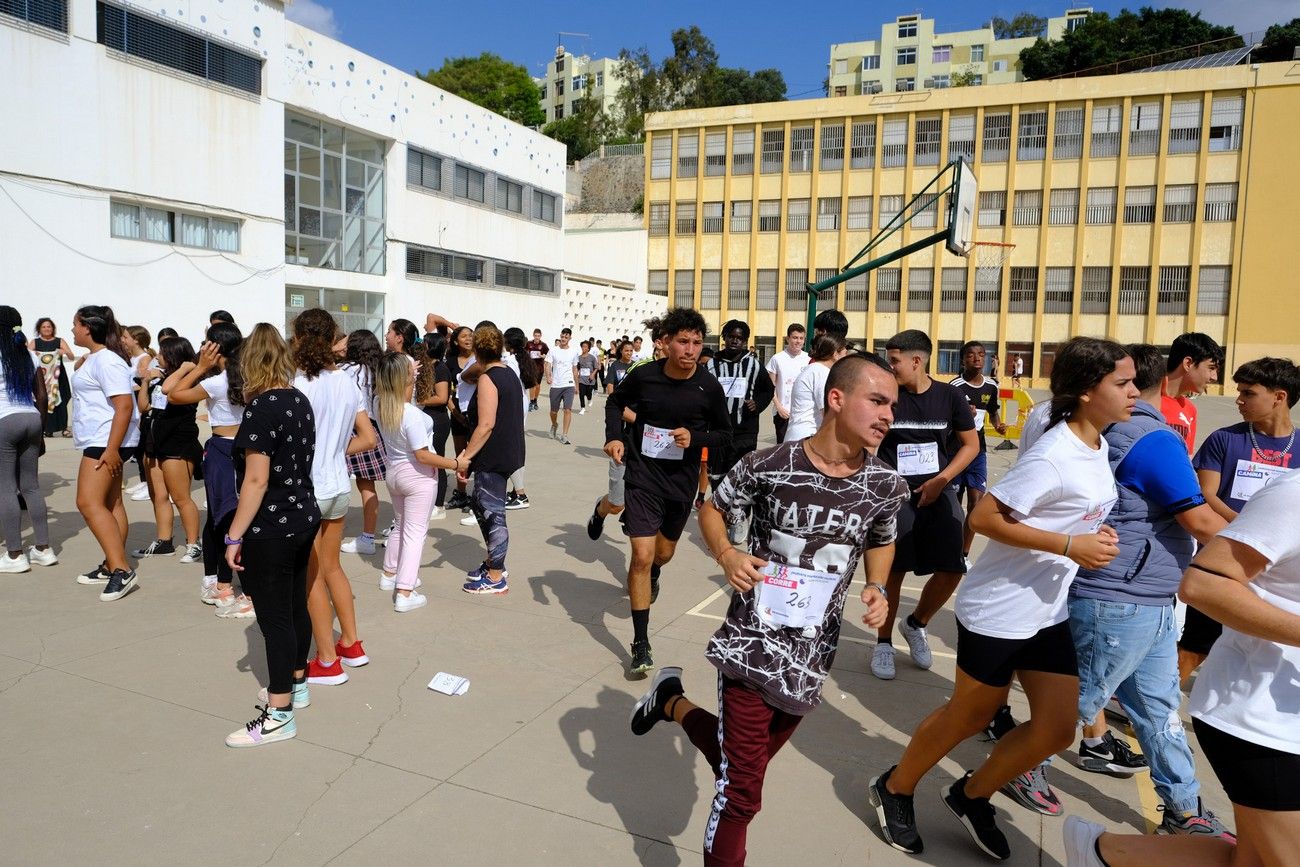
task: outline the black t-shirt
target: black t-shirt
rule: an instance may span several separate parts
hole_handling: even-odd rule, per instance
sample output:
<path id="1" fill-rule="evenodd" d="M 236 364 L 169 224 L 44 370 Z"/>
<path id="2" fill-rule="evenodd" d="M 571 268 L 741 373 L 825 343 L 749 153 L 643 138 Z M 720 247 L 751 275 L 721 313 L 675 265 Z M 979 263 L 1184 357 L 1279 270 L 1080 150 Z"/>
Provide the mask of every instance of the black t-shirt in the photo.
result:
<path id="1" fill-rule="evenodd" d="M 435 362 L 433 377 L 435 388 L 438 383 L 446 382 L 448 386 L 448 403 L 454 398 L 454 378 L 446 362 L 440 360 Z M 433 418 L 445 418 L 448 414 L 448 404 L 437 406 L 427 406 L 422 409 Z"/>
<path id="2" fill-rule="evenodd" d="M 974 419 L 970 407 L 962 393 L 954 386 L 932 380 L 928 389 L 916 395 L 901 387 L 892 425 L 878 452 L 880 459 L 900 473 L 913 489 L 945 470 L 949 460 L 949 445 L 957 432 L 974 430 Z"/>
<path id="3" fill-rule="evenodd" d="M 997 382 L 985 376 L 981 385 L 975 386 L 959 376 L 950 382 L 966 399 L 971 408 L 979 440 L 980 452 L 986 451 L 986 442 L 984 430 L 984 417 L 1000 411 L 999 388 Z"/>
<path id="4" fill-rule="evenodd" d="M 488 368 L 482 375 L 490 380 L 497 390 L 497 404 L 493 429 L 487 441 L 471 461 L 471 471 L 482 471 L 509 475 L 524 465 L 525 457 L 522 384 L 519 377 L 506 366 Z M 471 432 L 478 422 L 478 405 L 481 392 L 481 382 L 470 402 L 467 415 Z"/>
<path id="5" fill-rule="evenodd" d="M 234 459 L 238 484 L 242 487 L 245 471 L 246 454 L 251 451 L 267 455 L 271 459 L 268 483 L 261 505 L 251 524 L 246 537 L 258 540 L 290 538 L 316 532 L 321 517 L 314 493 L 311 472 L 315 441 L 315 426 L 310 401 L 296 388 L 272 389 L 258 395 L 247 404 L 234 443 Z"/>

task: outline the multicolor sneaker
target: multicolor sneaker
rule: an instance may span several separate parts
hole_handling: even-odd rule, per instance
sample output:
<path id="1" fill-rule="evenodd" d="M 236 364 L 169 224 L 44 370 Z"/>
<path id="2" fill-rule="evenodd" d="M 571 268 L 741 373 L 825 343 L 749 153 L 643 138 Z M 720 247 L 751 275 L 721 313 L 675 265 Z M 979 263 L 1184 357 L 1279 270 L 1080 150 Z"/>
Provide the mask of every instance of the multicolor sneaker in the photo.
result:
<path id="1" fill-rule="evenodd" d="M 1223 839 L 1235 845 L 1237 838 L 1212 811 L 1206 808 L 1198 797 L 1198 808 L 1196 812 L 1183 815 L 1161 804 L 1157 809 L 1163 813 L 1161 824 L 1156 829 L 1157 834 L 1206 836 Z"/>
<path id="2" fill-rule="evenodd" d="M 296 737 L 296 725 L 292 709 L 272 709 L 265 705 L 260 707 L 261 714 L 239 730 L 227 736 L 225 742 L 228 747 L 237 748 L 255 747 Z"/>
<path id="3" fill-rule="evenodd" d="M 309 686 L 305 680 L 300 683 L 297 682 L 293 683 L 291 692 L 292 702 L 292 707 L 295 709 L 307 708 L 310 704 Z M 268 689 L 264 687 L 259 690 L 258 699 L 264 705 L 269 703 Z"/>
<path id="4" fill-rule="evenodd" d="M 1051 787 L 1046 776 L 1047 764 L 1041 764 L 1014 778 L 1001 788 L 1002 793 L 1029 809 L 1046 816 L 1055 817 L 1063 815 L 1063 805 Z"/>
<path id="5" fill-rule="evenodd" d="M 244 594 L 236 595 L 231 597 L 228 601 L 217 602 L 216 616 L 225 619 L 250 619 L 255 618 L 255 611 L 252 600 Z"/>
<path id="6" fill-rule="evenodd" d="M 322 664 L 317 657 L 313 659 L 308 663 L 307 682 L 311 684 L 324 685 L 340 685 L 348 681 L 348 674 L 343 669 L 340 657 L 328 666 Z"/>
<path id="7" fill-rule="evenodd" d="M 366 654 L 361 640 L 359 638 L 349 647 L 343 645 L 341 641 L 336 642 L 336 653 L 340 662 L 350 667 L 359 667 L 368 664 L 370 660 Z"/>
<path id="8" fill-rule="evenodd" d="M 494 582 L 486 572 L 478 577 L 464 583 L 462 587 L 464 592 L 481 595 L 503 594 L 508 592 L 508 572 L 503 569 L 500 581 Z"/>
<path id="9" fill-rule="evenodd" d="M 189 564 L 202 561 L 203 557 L 203 549 L 201 544 L 197 543 L 185 544 L 185 551 L 179 562 L 185 564 Z"/>

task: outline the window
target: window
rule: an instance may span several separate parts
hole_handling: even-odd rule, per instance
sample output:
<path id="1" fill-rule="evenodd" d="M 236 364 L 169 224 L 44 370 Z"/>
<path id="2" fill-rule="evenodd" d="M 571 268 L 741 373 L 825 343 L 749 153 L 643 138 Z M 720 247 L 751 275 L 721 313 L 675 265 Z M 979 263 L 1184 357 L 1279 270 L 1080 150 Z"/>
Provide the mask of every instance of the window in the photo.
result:
<path id="1" fill-rule="evenodd" d="M 565 114 L 564 106 L 562 103 L 556 105 L 554 109 L 555 119 L 559 120 L 564 118 Z"/>
<path id="2" fill-rule="evenodd" d="M 879 198 L 880 206 L 880 225 L 882 229 L 890 226 L 898 216 L 903 207 L 904 199 L 903 195 L 884 195 Z"/>
<path id="3" fill-rule="evenodd" d="M 680 269 L 674 271 L 674 305 L 678 307 L 695 307 L 694 269 Z"/>
<path id="4" fill-rule="evenodd" d="M 557 196 L 543 191 L 534 189 L 532 199 L 532 212 L 531 216 L 535 219 L 554 224 L 558 222 L 557 215 Z"/>
<path id="5" fill-rule="evenodd" d="M 454 171 L 454 179 L 453 194 L 458 197 L 481 203 L 485 201 L 485 173 L 465 165 L 457 164 Z"/>
<path id="6" fill-rule="evenodd" d="M 1049 208 L 1049 225 L 1076 225 L 1078 220 L 1079 196 L 1078 188 L 1051 189 Z"/>
<path id="7" fill-rule="evenodd" d="M 954 375 L 961 373 L 961 341 L 939 340 L 936 349 L 936 373 Z"/>
<path id="8" fill-rule="evenodd" d="M 408 244 L 406 254 L 406 273 L 410 275 L 473 283 L 485 283 L 487 259 L 425 248 Z M 493 270 L 495 285 L 527 289 L 527 269 L 498 262 Z"/>
<path id="9" fill-rule="evenodd" d="M 586 85 L 586 74 L 573 76 L 571 84 L 573 93 L 575 93 L 584 89 Z"/>
<path id="10" fill-rule="evenodd" d="M 834 75 L 842 75 L 847 74 L 848 59 L 836 59 L 834 62 Z"/>
<path id="11" fill-rule="evenodd" d="M 544 82 L 543 84 L 539 85 L 540 93 L 540 100 L 545 101 L 547 97 L 547 86 Z"/>
<path id="12" fill-rule="evenodd" d="M 1002 60 L 993 60 L 992 72 L 1003 72 L 1007 71 L 1008 65 L 1008 61 L 1004 59 Z"/>
<path id="13" fill-rule="evenodd" d="M 842 284 L 844 288 L 844 309 L 850 311 L 868 311 L 868 276 L 865 272 L 847 280 Z"/>
<path id="14" fill-rule="evenodd" d="M 940 311 L 945 312 L 964 312 L 966 308 L 967 293 L 966 289 L 967 271 L 966 267 L 950 267 L 942 269 L 940 291 Z"/>
<path id="15" fill-rule="evenodd" d="M 780 200 L 761 200 L 759 204 L 759 223 L 758 227 L 760 232 L 780 232 L 781 221 Z"/>
<path id="16" fill-rule="evenodd" d="M 908 293 L 907 308 L 909 312 L 931 312 L 933 307 L 934 272 L 932 268 L 909 268 L 908 273 Z"/>
<path id="17" fill-rule="evenodd" d="M 1131 106 L 1130 119 L 1129 156 L 1150 155 L 1159 153 L 1159 143 L 1161 119 L 1161 106 L 1159 102 L 1135 103 Z"/>
<path id="18" fill-rule="evenodd" d="M 597 71 L 595 74 L 595 84 L 598 88 L 603 86 L 604 71 Z"/>
<path id="19" fill-rule="evenodd" d="M 1240 148 L 1242 118 L 1244 109 L 1244 98 L 1240 96 L 1215 97 L 1212 102 L 1209 132 L 1209 150 L 1213 152 L 1234 151 Z"/>
<path id="20" fill-rule="evenodd" d="M 419 186 L 429 190 L 438 191 L 442 190 L 442 158 L 419 151 L 408 146 L 407 151 L 408 158 L 407 165 L 407 184 L 413 186 Z"/>
<path id="21" fill-rule="evenodd" d="M 523 210 L 523 186 L 503 178 L 497 178 L 496 205 L 499 209 L 521 214 Z"/>
<path id="22" fill-rule="evenodd" d="M 651 179 L 665 179 L 671 177 L 672 159 L 672 141 L 670 132 L 652 136 L 651 149 Z"/>
<path id="23" fill-rule="evenodd" d="M 665 202 L 650 202 L 649 207 L 649 236 L 666 236 L 669 232 L 669 223 L 670 217 L 669 204 Z"/>
<path id="24" fill-rule="evenodd" d="M 697 134 L 679 134 L 677 142 L 678 153 L 677 166 L 678 177 L 685 178 L 692 178 L 698 175 L 698 155 L 699 139 Z"/>
<path id="25" fill-rule="evenodd" d="M 901 77 L 896 79 L 895 84 L 895 92 L 911 92 L 915 90 L 915 77 Z"/>
<path id="26" fill-rule="evenodd" d="M 755 135 L 753 130 L 734 130 L 732 141 L 732 172 L 736 175 L 749 175 L 753 173 Z"/>
<path id="27" fill-rule="evenodd" d="M 560 72 L 564 71 L 565 67 L 565 59 L 562 57 L 556 59 L 555 64 L 555 71 Z"/>
<path id="28" fill-rule="evenodd" d="M 985 58 L 985 44 L 976 44 L 971 46 L 970 51 L 970 62 L 983 62 Z"/>
<path id="29" fill-rule="evenodd" d="M 1122 266 L 1120 270 L 1118 313 L 1122 315 L 1127 314 L 1147 315 L 1148 311 L 1148 301 L 1151 270 L 1149 266 Z"/>
<path id="30" fill-rule="evenodd" d="M 943 89 L 951 87 L 951 76 L 948 74 L 934 75 L 928 82 L 928 86 L 937 89 Z"/>
<path id="31" fill-rule="evenodd" d="M 1201 132 L 1202 100 L 1196 99 L 1174 100 L 1171 106 L 1168 154 L 1193 153 L 1199 152 Z"/>
<path id="32" fill-rule="evenodd" d="M 1126 187 L 1125 194 L 1124 223 L 1153 223 L 1155 218 L 1156 190 L 1154 186 Z"/>
<path id="33" fill-rule="evenodd" d="M 901 284 L 901 268 L 893 267 L 877 269 L 876 273 L 876 312 L 898 312 L 900 308 Z"/>
<path id="34" fill-rule="evenodd" d="M 1230 266 L 1212 266 L 1204 265 L 1200 266 L 1197 309 L 1198 315 L 1228 315 L 1231 270 Z"/>
<path id="35" fill-rule="evenodd" d="M 781 173 L 784 159 L 784 128 L 777 129 L 763 129 L 762 134 L 761 173 Z"/>
<path id="36" fill-rule="evenodd" d="M 876 70 L 880 68 L 880 55 L 869 55 L 863 57 L 861 67 L 863 71 Z"/>
<path id="37" fill-rule="evenodd" d="M 979 227 L 993 227 L 1004 226 L 1006 221 L 1006 191 L 980 191 L 978 198 L 978 210 L 977 221 Z"/>
<path id="38" fill-rule="evenodd" d="M 1101 225 L 1114 224 L 1116 220 L 1117 200 L 1117 189 L 1113 187 L 1100 187 L 1098 188 L 1089 188 L 1087 192 L 1087 204 L 1085 212 L 1085 222 L 1090 225 Z"/>
<path id="39" fill-rule="evenodd" d="M 975 295 L 973 308 L 975 312 L 1000 312 L 1002 268 L 994 269 L 977 269 L 975 277 Z"/>
<path id="40" fill-rule="evenodd" d="M 1011 123 L 1010 114 L 1006 113 L 987 114 L 984 119 L 984 139 L 983 162 L 1006 162 L 1009 156 Z"/>
<path id="41" fill-rule="evenodd" d="M 844 162 L 844 135 L 845 129 L 843 123 L 834 125 L 822 125 L 821 130 L 820 159 L 820 169 L 824 171 L 842 169 Z"/>
<path id="42" fill-rule="evenodd" d="M 561 78 L 554 81 L 554 92 L 557 97 L 565 94 L 565 79 Z M 559 67 L 556 71 L 560 71 Z"/>
<path id="43" fill-rule="evenodd" d="M 14 16 L 24 21 L 66 33 L 68 29 L 67 18 L 67 0 L 0 0 L 0 13 Z"/>
<path id="44" fill-rule="evenodd" d="M 1112 269 L 1105 265 L 1104 267 L 1083 267 L 1082 274 L 1081 313 L 1088 314 L 1108 314 L 1110 309 Z"/>
<path id="45" fill-rule="evenodd" d="M 872 226 L 872 198 L 868 196 L 848 197 L 846 229 L 851 230 L 870 230 Z"/>
<path id="46" fill-rule="evenodd" d="M 839 229 L 841 209 L 841 198 L 837 197 L 823 197 L 818 199 L 818 206 L 817 229 L 821 231 L 835 231 Z"/>
<path id="47" fill-rule="evenodd" d="M 1019 116 L 1017 159 L 1023 161 L 1044 159 L 1046 155 L 1047 135 L 1047 110 L 1036 110 L 1034 111 L 1022 111 Z"/>
<path id="48" fill-rule="evenodd" d="M 776 310 L 778 283 L 778 273 L 776 269 L 758 269 L 757 274 L 756 310 Z"/>
<path id="49" fill-rule="evenodd" d="M 703 309 L 716 310 L 721 308 L 721 271 L 714 269 L 701 270 L 700 297 L 700 306 Z"/>
<path id="50" fill-rule="evenodd" d="M 1238 183 L 1214 183 L 1206 185 L 1205 198 L 1204 220 L 1208 222 L 1217 221 L 1234 221 L 1236 215 L 1238 192 Z"/>
<path id="51" fill-rule="evenodd" d="M 1058 108 L 1056 112 L 1053 156 L 1058 159 L 1074 159 L 1082 156 L 1083 148 L 1083 121 L 1084 113 L 1082 108 Z"/>
<path id="52" fill-rule="evenodd" d="M 790 169 L 791 173 L 805 173 L 811 171 L 813 150 L 814 132 L 813 127 L 796 127 L 791 129 Z"/>
<path id="53" fill-rule="evenodd" d="M 918 166 L 925 165 L 933 166 L 938 165 L 941 147 L 941 134 L 942 118 L 918 118 L 916 122 L 914 151 L 914 164 Z"/>
<path id="54" fill-rule="evenodd" d="M 807 305 L 807 293 L 806 288 L 808 280 L 808 272 L 806 268 L 793 268 L 785 270 L 784 310 L 804 310 Z"/>
<path id="55" fill-rule="evenodd" d="M 970 160 L 974 160 L 975 146 L 975 119 L 973 115 L 951 115 L 949 119 L 948 146 L 948 160 L 963 156 Z"/>
<path id="56" fill-rule="evenodd" d="M 899 39 L 912 38 L 917 38 L 917 21 L 914 19 L 899 20 L 897 36 Z"/>
<path id="57" fill-rule="evenodd" d="M 794 232 L 808 232 L 810 221 L 810 200 L 805 198 L 787 200 L 787 231 Z"/>
<path id="58" fill-rule="evenodd" d="M 648 276 L 647 292 L 652 295 L 666 297 L 668 294 L 668 272 L 665 270 L 651 270 Z"/>
<path id="59" fill-rule="evenodd" d="M 726 168 L 726 132 L 721 132 L 706 134 L 705 145 L 705 160 L 704 175 L 709 176 L 720 176 L 725 174 Z"/>
<path id="60" fill-rule="evenodd" d="M 876 135 L 876 121 L 872 121 L 853 123 L 851 130 L 850 155 L 850 169 L 870 168 L 874 166 Z"/>
<path id="61" fill-rule="evenodd" d="M 951 60 L 952 45 L 935 45 L 932 50 L 932 63 L 949 63 Z"/>
<path id="62" fill-rule="evenodd" d="M 695 234 L 697 226 L 697 213 L 695 201 L 677 201 L 675 205 L 675 232 L 680 235 L 685 234 L 691 235 Z"/>
<path id="63" fill-rule="evenodd" d="M 736 200 L 731 202 L 731 224 L 730 229 L 732 233 L 751 233 L 752 215 L 752 202 L 747 200 Z"/>
<path id="64" fill-rule="evenodd" d="M 914 65 L 917 60 L 917 50 L 914 46 L 896 49 L 896 65 L 900 66 L 907 65 Z"/>
<path id="65" fill-rule="evenodd" d="M 1195 219 L 1196 209 L 1196 184 L 1191 184 L 1165 186 L 1163 221 L 1169 223 L 1191 222 Z"/>
<path id="66" fill-rule="evenodd" d="M 882 159 L 881 163 L 883 167 L 896 167 L 905 165 L 907 158 L 907 126 L 908 122 L 906 118 L 885 119 L 883 127 L 882 146 Z"/>
<path id="67" fill-rule="evenodd" d="M 1190 266 L 1160 266 L 1157 290 L 1157 315 L 1186 315 L 1189 309 L 1190 287 Z"/>
<path id="68" fill-rule="evenodd" d="M 724 225 L 724 202 L 707 202 L 703 203 L 702 230 L 704 234 L 713 234 L 722 233 Z"/>
<path id="69" fill-rule="evenodd" d="M 914 216 L 910 221 L 912 226 L 918 228 L 932 228 L 936 227 L 939 199 L 938 195 L 927 195 L 919 198 L 912 212 Z"/>
<path id="70" fill-rule="evenodd" d="M 110 210 L 110 233 L 113 237 L 209 249 L 224 252 L 239 253 L 241 221 L 181 212 L 112 200 Z"/>
<path id="71" fill-rule="evenodd" d="M 847 95 L 847 85 L 835 85 L 833 96 L 842 97 Z"/>
<path id="72" fill-rule="evenodd" d="M 1103 105 L 1093 107 L 1090 154 L 1092 158 L 1117 156 L 1119 152 L 1120 137 L 1121 105 Z"/>
<path id="73" fill-rule="evenodd" d="M 260 96 L 262 88 L 262 65 L 260 59 L 192 32 L 174 27 L 150 16 L 138 14 L 105 2 L 98 2 L 97 7 L 97 41 L 109 48 L 216 83 Z M 16 0 L 3 0 L 2 10 L 14 4 Z M 33 6 L 48 6 L 48 3 L 34 3 Z"/>
<path id="74" fill-rule="evenodd" d="M 1018 226 L 1041 226 L 1043 197 L 1041 190 L 1024 190 L 1014 192 L 1013 225 Z"/>
<path id="75" fill-rule="evenodd" d="M 1069 267 L 1046 267 L 1044 302 L 1044 314 L 1067 314 L 1072 313 L 1074 268 Z"/>
<path id="76" fill-rule="evenodd" d="M 1071 33 L 1077 30 L 1085 21 L 1088 16 L 1088 12 L 1083 14 L 1068 16 L 1066 22 L 1067 32 Z"/>
<path id="77" fill-rule="evenodd" d="M 1014 313 L 1035 313 L 1037 306 L 1037 294 L 1038 272 L 1036 267 L 1010 267 L 1008 311 Z"/>
<path id="78" fill-rule="evenodd" d="M 735 311 L 746 311 L 749 306 L 749 271 L 742 269 L 733 269 L 728 272 L 728 309 Z"/>

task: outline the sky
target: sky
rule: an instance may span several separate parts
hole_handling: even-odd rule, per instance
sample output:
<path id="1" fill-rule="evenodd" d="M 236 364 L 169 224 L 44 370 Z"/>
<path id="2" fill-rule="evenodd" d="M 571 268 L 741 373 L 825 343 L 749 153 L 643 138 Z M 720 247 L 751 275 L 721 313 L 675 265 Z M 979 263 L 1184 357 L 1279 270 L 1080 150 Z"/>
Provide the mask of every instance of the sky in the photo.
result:
<path id="1" fill-rule="evenodd" d="M 287 7 L 288 17 L 404 70 L 423 71 L 440 66 L 444 59 L 490 51 L 526 67 L 532 75 L 539 77 L 559 41 L 573 53 L 615 57 L 621 48 L 647 47 L 656 62 L 669 52 L 671 30 L 695 24 L 714 42 L 722 65 L 752 70 L 773 67 L 782 70 L 790 99 L 820 96 L 831 44 L 879 37 L 880 25 L 902 14 L 918 13 L 936 19 L 937 32 L 976 28 L 994 16 L 1009 18 L 1024 10 L 1049 18 L 1086 3 L 990 0 L 975 11 L 967 1 L 937 0 L 926 5 L 863 3 L 858 14 L 826 14 L 825 9 L 851 9 L 850 4 L 815 7 L 772 0 L 717 0 L 711 3 L 664 0 L 654 3 L 625 2 L 540 4 L 518 0 L 478 0 L 474 3 L 437 2 L 433 0 L 291 0 Z M 1300 16 L 1300 0 L 1172 0 L 1168 4 L 1201 13 L 1207 21 L 1234 26 L 1239 33 L 1261 32 L 1272 24 Z M 1156 2 L 1150 0 L 1126 3 L 1094 0 L 1092 8 L 1111 13 Z"/>

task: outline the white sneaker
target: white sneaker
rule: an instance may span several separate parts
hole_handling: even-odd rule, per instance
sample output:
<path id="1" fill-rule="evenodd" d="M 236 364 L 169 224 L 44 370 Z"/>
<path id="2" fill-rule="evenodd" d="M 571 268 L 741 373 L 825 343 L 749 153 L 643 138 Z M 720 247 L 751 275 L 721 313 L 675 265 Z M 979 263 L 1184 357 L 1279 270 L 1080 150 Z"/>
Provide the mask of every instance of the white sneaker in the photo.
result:
<path id="1" fill-rule="evenodd" d="M 394 610 L 398 613 L 405 613 L 423 607 L 427 604 L 427 598 L 423 595 L 414 591 L 406 596 L 396 594 L 394 600 Z"/>
<path id="2" fill-rule="evenodd" d="M 125 489 L 124 493 L 129 496 L 133 497 L 142 491 L 147 492 L 148 486 L 146 482 L 140 482 L 135 485 L 129 487 Z"/>
<path id="3" fill-rule="evenodd" d="M 896 677 L 895 660 L 895 650 L 890 644 L 878 643 L 873 650 L 870 667 L 873 675 L 882 680 L 892 680 Z"/>
<path id="4" fill-rule="evenodd" d="M 383 530 L 381 535 L 385 538 L 389 537 L 397 528 L 397 524 L 395 520 L 390 523 L 388 527 Z"/>
<path id="5" fill-rule="evenodd" d="M 580 415 L 585 415 L 586 411 L 586 407 L 580 409 L 579 414 Z"/>
<path id="6" fill-rule="evenodd" d="M 1096 841 L 1105 830 L 1102 825 L 1072 815 L 1066 817 L 1063 827 L 1063 838 L 1067 867 L 1104 867 L 1104 863 L 1097 854 Z"/>
<path id="7" fill-rule="evenodd" d="M 434 506 L 430 514 L 430 522 L 435 521 L 444 520 L 447 514 L 447 510 L 444 507 Z"/>
<path id="8" fill-rule="evenodd" d="M 389 576 L 381 572 L 379 583 L 380 590 L 391 591 L 395 590 L 395 576 Z M 422 580 L 417 577 L 414 588 L 418 588 L 422 586 Z"/>
<path id="9" fill-rule="evenodd" d="M 461 526 L 475 526 L 478 522 L 473 512 L 469 512 L 462 517 L 459 522 Z"/>
<path id="10" fill-rule="evenodd" d="M 56 565 L 59 561 L 52 548 L 47 548 L 43 551 L 33 546 L 28 549 L 27 553 L 27 557 L 30 563 L 46 567 Z"/>
<path id="11" fill-rule="evenodd" d="M 134 490 L 128 497 L 133 501 L 148 501 L 152 498 L 146 484 L 141 490 Z"/>
<path id="12" fill-rule="evenodd" d="M 200 600 L 205 604 L 212 605 L 216 605 L 218 601 L 218 589 L 216 576 L 205 576 L 201 587 Z"/>
<path id="13" fill-rule="evenodd" d="M 932 653 L 928 643 L 928 638 L 924 627 L 914 629 L 909 627 L 906 618 L 899 621 L 898 627 L 901 634 L 907 642 L 912 660 L 920 669 L 929 670 L 933 663 Z"/>
<path id="14" fill-rule="evenodd" d="M 370 555 L 375 553 L 375 541 L 373 537 L 358 536 L 343 542 L 340 549 L 343 553 L 362 554 Z"/>
<path id="15" fill-rule="evenodd" d="M 184 555 L 180 558 L 179 563 L 188 564 L 202 561 L 203 557 L 203 550 L 201 544 L 195 543 L 186 545 Z"/>
<path id="16" fill-rule="evenodd" d="M 217 606 L 216 616 L 225 619 L 255 619 L 255 610 L 251 599 L 245 595 L 239 594 L 230 604 Z"/>
<path id="17" fill-rule="evenodd" d="M 31 570 L 30 564 L 26 554 L 21 553 L 16 557 L 10 557 L 6 551 L 0 558 L 0 573 L 25 573 Z"/>

